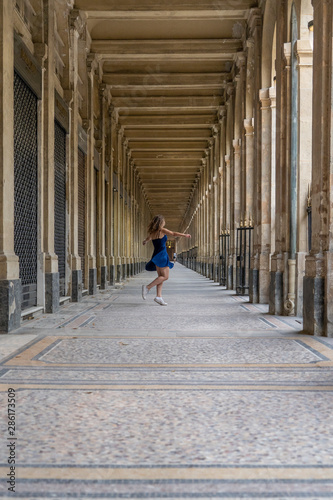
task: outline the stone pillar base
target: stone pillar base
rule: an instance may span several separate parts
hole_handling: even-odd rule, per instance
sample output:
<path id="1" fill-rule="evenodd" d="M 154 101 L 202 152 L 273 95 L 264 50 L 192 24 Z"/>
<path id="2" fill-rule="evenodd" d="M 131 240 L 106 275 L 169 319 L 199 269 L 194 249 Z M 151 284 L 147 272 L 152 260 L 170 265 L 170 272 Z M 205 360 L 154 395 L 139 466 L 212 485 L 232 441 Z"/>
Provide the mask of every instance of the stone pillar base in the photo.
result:
<path id="1" fill-rule="evenodd" d="M 227 270 L 227 290 L 233 290 L 233 265 L 228 265 Z"/>
<path id="2" fill-rule="evenodd" d="M 219 283 L 220 279 L 219 278 L 219 271 L 220 269 L 218 264 L 215 264 L 214 267 L 215 269 L 214 274 L 215 272 L 214 277 L 214 281 L 217 283 Z"/>
<path id="3" fill-rule="evenodd" d="M 60 297 L 59 284 L 59 273 L 45 273 L 45 313 L 56 313 L 59 309 L 59 301 Z"/>
<path id="4" fill-rule="evenodd" d="M 110 265 L 109 268 L 109 284 L 114 287 L 115 281 L 116 265 Z"/>
<path id="5" fill-rule="evenodd" d="M 76 270 L 72 271 L 72 302 L 78 302 L 82 300 L 82 270 Z"/>
<path id="6" fill-rule="evenodd" d="M 313 277 L 305 276 L 303 282 L 303 303 L 304 307 L 303 310 L 303 329 L 304 333 L 321 336 L 325 335 L 325 279 L 320 277 Z"/>
<path id="7" fill-rule="evenodd" d="M 254 304 L 259 303 L 259 271 L 256 269 L 250 269 L 249 274 L 249 301 Z"/>
<path id="8" fill-rule="evenodd" d="M 273 271 L 270 273 L 271 277 L 270 281 L 269 298 L 269 314 L 276 315 L 283 315 L 283 274 L 280 270 L 275 272 Z"/>
<path id="9" fill-rule="evenodd" d="M 97 292 L 97 268 L 90 268 L 89 271 L 89 295 L 95 295 Z"/>
<path id="10" fill-rule="evenodd" d="M 122 266 L 122 279 L 125 280 L 126 280 L 127 276 L 127 268 L 126 270 L 127 266 L 126 263 L 123 263 Z"/>
<path id="11" fill-rule="evenodd" d="M 100 289 L 104 290 L 106 289 L 108 284 L 107 279 L 107 266 L 101 266 L 100 270 L 101 274 L 101 280 Z"/>
<path id="12" fill-rule="evenodd" d="M 20 327 L 21 317 L 21 279 L 15 280 L 0 280 L 0 333 L 7 333 L 11 331 Z"/>
<path id="13" fill-rule="evenodd" d="M 116 281 L 119 282 L 121 281 L 122 277 L 122 268 L 121 264 L 117 264 L 116 268 L 117 270 Z"/>

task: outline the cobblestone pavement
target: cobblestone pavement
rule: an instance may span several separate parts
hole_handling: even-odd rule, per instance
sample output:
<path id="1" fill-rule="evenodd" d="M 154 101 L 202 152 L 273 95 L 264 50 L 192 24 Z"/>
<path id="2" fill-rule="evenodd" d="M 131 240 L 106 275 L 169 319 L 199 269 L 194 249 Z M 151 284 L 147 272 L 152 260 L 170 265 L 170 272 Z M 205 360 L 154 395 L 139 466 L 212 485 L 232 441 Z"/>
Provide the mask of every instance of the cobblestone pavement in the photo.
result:
<path id="1" fill-rule="evenodd" d="M 267 305 L 255 305 L 176 263 L 163 294 L 168 306 L 162 307 L 155 303 L 153 290 L 144 302 L 141 297 L 141 285 L 153 278 L 153 273 L 143 273 L 118 286 L 85 298 L 79 304 L 67 303 L 57 314 L 40 316 L 24 322 L 16 333 L 0 336 L 0 438 L 0 498 L 43 499 L 123 499 L 165 498 L 292 499 L 306 498 L 310 500 L 333 498 L 333 340 L 302 335 L 301 318 L 269 316 Z M 15 399 L 15 428 L 8 429 L 8 391 Z M 8 491 L 9 458 L 15 457 L 15 492 Z"/>

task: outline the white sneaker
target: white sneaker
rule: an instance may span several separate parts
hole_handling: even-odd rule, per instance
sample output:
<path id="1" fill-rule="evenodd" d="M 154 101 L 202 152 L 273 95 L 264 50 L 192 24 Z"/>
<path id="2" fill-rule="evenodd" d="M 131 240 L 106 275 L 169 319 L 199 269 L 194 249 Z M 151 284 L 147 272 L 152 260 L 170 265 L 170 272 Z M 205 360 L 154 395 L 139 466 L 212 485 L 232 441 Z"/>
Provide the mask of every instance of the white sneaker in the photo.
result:
<path id="1" fill-rule="evenodd" d="M 167 306 L 167 304 L 163 299 L 162 297 L 155 297 L 154 301 L 160 305 L 163 306 Z"/>
<path id="2" fill-rule="evenodd" d="M 143 300 L 146 300 L 147 294 L 149 293 L 149 289 L 146 287 L 148 286 L 142 285 L 142 296 Z"/>

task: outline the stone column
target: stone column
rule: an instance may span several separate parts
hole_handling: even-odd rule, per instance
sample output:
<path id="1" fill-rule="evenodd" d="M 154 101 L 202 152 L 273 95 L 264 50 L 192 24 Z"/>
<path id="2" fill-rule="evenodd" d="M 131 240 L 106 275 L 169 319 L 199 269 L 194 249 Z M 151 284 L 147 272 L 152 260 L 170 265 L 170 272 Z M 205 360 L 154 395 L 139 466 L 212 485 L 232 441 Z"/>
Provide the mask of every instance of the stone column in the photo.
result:
<path id="1" fill-rule="evenodd" d="M 99 228 L 97 246 L 97 260 L 98 280 L 100 284 L 100 289 L 107 289 L 107 268 L 106 245 L 105 236 L 106 238 L 106 212 L 107 208 L 105 205 L 105 189 L 106 171 L 107 167 L 106 162 L 106 127 L 107 105 L 107 87 L 103 84 L 99 86 L 100 112 L 100 126 L 98 146 L 100 153 L 99 189 L 99 196 L 97 204 L 98 216 L 98 224 Z"/>
<path id="2" fill-rule="evenodd" d="M 208 184 L 208 208 L 209 206 L 208 215 L 209 239 L 209 267 L 208 276 L 210 279 L 214 279 L 213 277 L 214 259 L 214 242 L 215 238 L 214 229 L 214 195 L 213 182 L 214 168 L 215 158 L 214 145 L 214 140 L 210 140 L 209 153 L 209 161 Z"/>
<path id="3" fill-rule="evenodd" d="M 262 89 L 259 93 L 259 97 L 261 104 L 261 175 L 259 180 L 261 194 L 259 212 L 260 216 L 257 222 L 258 226 L 258 241 L 257 254 L 258 252 L 257 266 L 253 266 L 251 270 L 250 291 L 250 298 L 252 303 L 268 303 L 269 299 L 270 267 L 271 237 L 271 185 L 272 181 L 271 172 L 271 149 L 272 133 L 271 102 L 269 94 L 269 89 Z"/>
<path id="4" fill-rule="evenodd" d="M 13 71 L 14 61 L 13 11 L 14 7 L 12 0 L 3 0 L 0 5 L 0 107 L 1 111 L 0 118 L 0 219 L 1 223 L 0 240 L 0 333 L 7 333 L 20 326 L 21 314 L 21 281 L 19 277 L 19 261 L 14 252 L 14 124 L 14 75 Z"/>
<path id="5" fill-rule="evenodd" d="M 84 120 L 83 125 L 87 130 L 87 135 L 88 139 L 87 144 L 87 195 L 86 199 L 87 203 L 87 246 L 89 278 L 89 284 L 88 289 L 89 295 L 95 295 L 97 291 L 97 273 L 95 249 L 94 244 L 96 227 L 95 204 L 95 196 L 98 196 L 94 189 L 95 185 L 94 151 L 95 147 L 94 124 L 94 89 L 95 71 L 97 68 L 97 62 L 94 56 L 89 56 L 87 62 L 87 77 L 88 81 L 87 104 L 87 120 Z"/>
<path id="6" fill-rule="evenodd" d="M 233 284 L 235 289 L 237 285 L 237 266 L 236 262 L 237 254 L 236 240 L 237 232 L 237 227 L 239 226 L 241 218 L 241 198 L 240 194 L 241 192 L 240 188 L 241 170 L 241 139 L 233 139 L 234 159 L 234 166 L 233 179 L 234 194 L 233 215 L 234 223 L 232 235 L 234 248 L 233 259 Z"/>
<path id="7" fill-rule="evenodd" d="M 116 264 L 117 268 L 116 281 L 120 282 L 122 278 L 122 261 L 121 257 L 122 247 L 122 236 L 121 232 L 122 228 L 121 225 L 121 209 L 120 188 L 121 176 L 120 176 L 122 156 L 122 137 L 123 131 L 119 124 L 117 126 L 117 132 L 116 145 L 117 151 L 116 155 L 117 159 L 117 177 L 118 183 L 117 202 L 116 204 L 117 208 L 117 212 L 115 215 L 115 224 L 114 233 L 115 237 L 117 254 L 116 257 Z"/>
<path id="8" fill-rule="evenodd" d="M 84 26 L 78 10 L 72 10 L 70 16 L 70 42 L 72 53 L 72 59 L 71 88 L 66 91 L 66 99 L 70 106 L 70 144 L 69 148 L 70 152 L 69 163 L 69 176 L 71 188 L 69 192 L 70 228 L 70 255 L 72 276 L 71 289 L 72 302 L 79 302 L 82 298 L 82 280 L 81 259 L 78 253 L 78 119 L 79 113 L 78 90 L 78 58 L 79 51 L 78 42 Z"/>
<path id="9" fill-rule="evenodd" d="M 276 61 L 276 175 L 275 179 L 276 195 L 276 211 L 275 209 L 276 232 L 275 251 L 271 259 L 271 271 L 269 301 L 269 310 L 270 314 L 283 314 L 284 286 L 284 273 L 286 266 L 286 260 L 285 255 L 287 246 L 286 237 L 287 239 L 286 228 L 290 227 L 287 219 L 286 206 L 288 198 L 288 171 L 286 162 L 288 146 L 287 139 L 288 133 L 286 119 L 288 115 L 287 102 L 289 71 L 288 62 L 283 55 L 282 50 L 278 50 Z M 282 0 L 278 6 L 277 10 L 276 47 L 283 47 L 285 39 L 286 14 L 287 6 L 286 2 Z"/>
<path id="10" fill-rule="evenodd" d="M 303 312 L 303 281 L 305 273 L 305 258 L 308 251 L 307 208 L 308 189 L 311 185 L 312 153 L 312 103 L 313 57 L 312 48 L 309 40 L 298 40 L 296 46 L 298 62 L 298 82 L 299 84 L 298 93 L 300 105 L 298 111 L 298 157 L 297 196 L 297 241 L 296 264 L 296 295 L 295 312 L 297 316 L 302 316 Z"/>
<path id="11" fill-rule="evenodd" d="M 214 131 L 213 139 L 214 137 L 214 153 L 215 151 L 214 159 L 213 182 L 213 216 L 214 224 L 213 228 L 214 242 L 214 253 L 213 274 L 213 278 L 215 282 L 219 282 L 219 245 L 220 223 L 220 176 L 219 172 L 220 162 L 220 126 L 214 128 L 213 133 Z"/>
<path id="12" fill-rule="evenodd" d="M 43 115 L 43 141 L 42 146 L 43 150 L 42 165 L 43 178 L 42 191 L 43 189 L 42 200 L 43 227 L 42 234 L 42 251 L 44 263 L 45 277 L 45 311 L 49 313 L 56 312 L 59 307 L 59 285 L 58 258 L 54 251 L 54 121 L 55 111 L 54 94 L 55 90 L 54 77 L 54 63 L 55 57 L 54 40 L 55 36 L 54 27 L 54 0 L 50 0 L 44 10 L 45 17 L 44 21 L 47 34 L 47 42 L 48 48 L 43 75 L 43 97 L 42 101 Z"/>
<path id="13" fill-rule="evenodd" d="M 106 136 L 105 157 L 105 167 L 108 174 L 108 180 L 107 184 L 108 196 L 107 195 L 108 202 L 105 208 L 106 216 L 105 222 L 106 224 L 106 249 L 108 276 L 109 285 L 114 285 L 114 280 L 113 267 L 113 250 L 112 227 L 113 203 L 113 171 L 112 148 L 112 106 L 108 106 L 105 112 L 106 128 L 105 132 Z"/>
<path id="14" fill-rule="evenodd" d="M 333 216 L 331 208 L 332 204 L 332 190 L 333 153 L 332 136 L 333 128 L 332 101 L 333 91 L 332 62 L 332 28 L 333 6 L 332 0 L 313 0 L 314 14 L 313 93 L 312 163 L 312 248 L 310 254 L 306 258 L 306 264 L 304 282 L 304 305 L 303 316 L 305 333 L 333 337 L 333 287 L 332 283 L 333 267 Z"/>

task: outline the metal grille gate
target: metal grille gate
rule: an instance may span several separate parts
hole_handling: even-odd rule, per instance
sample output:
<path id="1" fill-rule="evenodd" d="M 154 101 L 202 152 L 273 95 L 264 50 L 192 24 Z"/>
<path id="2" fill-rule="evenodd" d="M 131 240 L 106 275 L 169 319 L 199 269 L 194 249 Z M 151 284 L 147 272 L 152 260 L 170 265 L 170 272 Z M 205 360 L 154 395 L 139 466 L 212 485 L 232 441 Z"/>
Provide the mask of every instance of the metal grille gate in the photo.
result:
<path id="1" fill-rule="evenodd" d="M 65 296 L 65 280 L 66 258 L 66 131 L 55 121 L 55 153 L 54 157 L 55 171 L 55 200 L 54 204 L 55 210 L 55 234 L 54 238 L 55 252 L 58 256 L 59 286 L 60 296 Z"/>
<path id="2" fill-rule="evenodd" d="M 37 153 L 37 97 L 15 71 L 14 76 L 14 249 L 19 258 L 19 274 L 22 285 L 22 298 L 21 309 L 37 305 L 37 222 L 38 200 Z"/>
<path id="3" fill-rule="evenodd" d="M 237 250 L 236 261 L 236 294 L 241 295 L 249 295 L 249 277 L 251 260 L 252 248 L 252 238 L 253 226 L 237 228 L 237 242 L 236 246 Z"/>
<path id="4" fill-rule="evenodd" d="M 84 289 L 85 287 L 85 257 L 86 253 L 85 236 L 85 209 L 86 205 L 85 200 L 85 155 L 79 148 L 78 153 L 78 252 L 81 259 L 82 279 L 82 283 Z"/>
<path id="5" fill-rule="evenodd" d="M 95 216 L 95 222 L 94 239 L 95 247 L 94 245 L 95 251 L 95 256 L 97 261 L 98 238 L 98 226 L 99 228 L 98 219 L 98 171 L 95 167 L 94 169 L 94 173 L 95 187 L 94 192 L 95 198 L 94 202 Z"/>
<path id="6" fill-rule="evenodd" d="M 227 286 L 227 277 L 228 263 L 230 244 L 230 233 L 225 230 L 220 236 L 220 275 L 219 284 L 222 286 Z"/>

